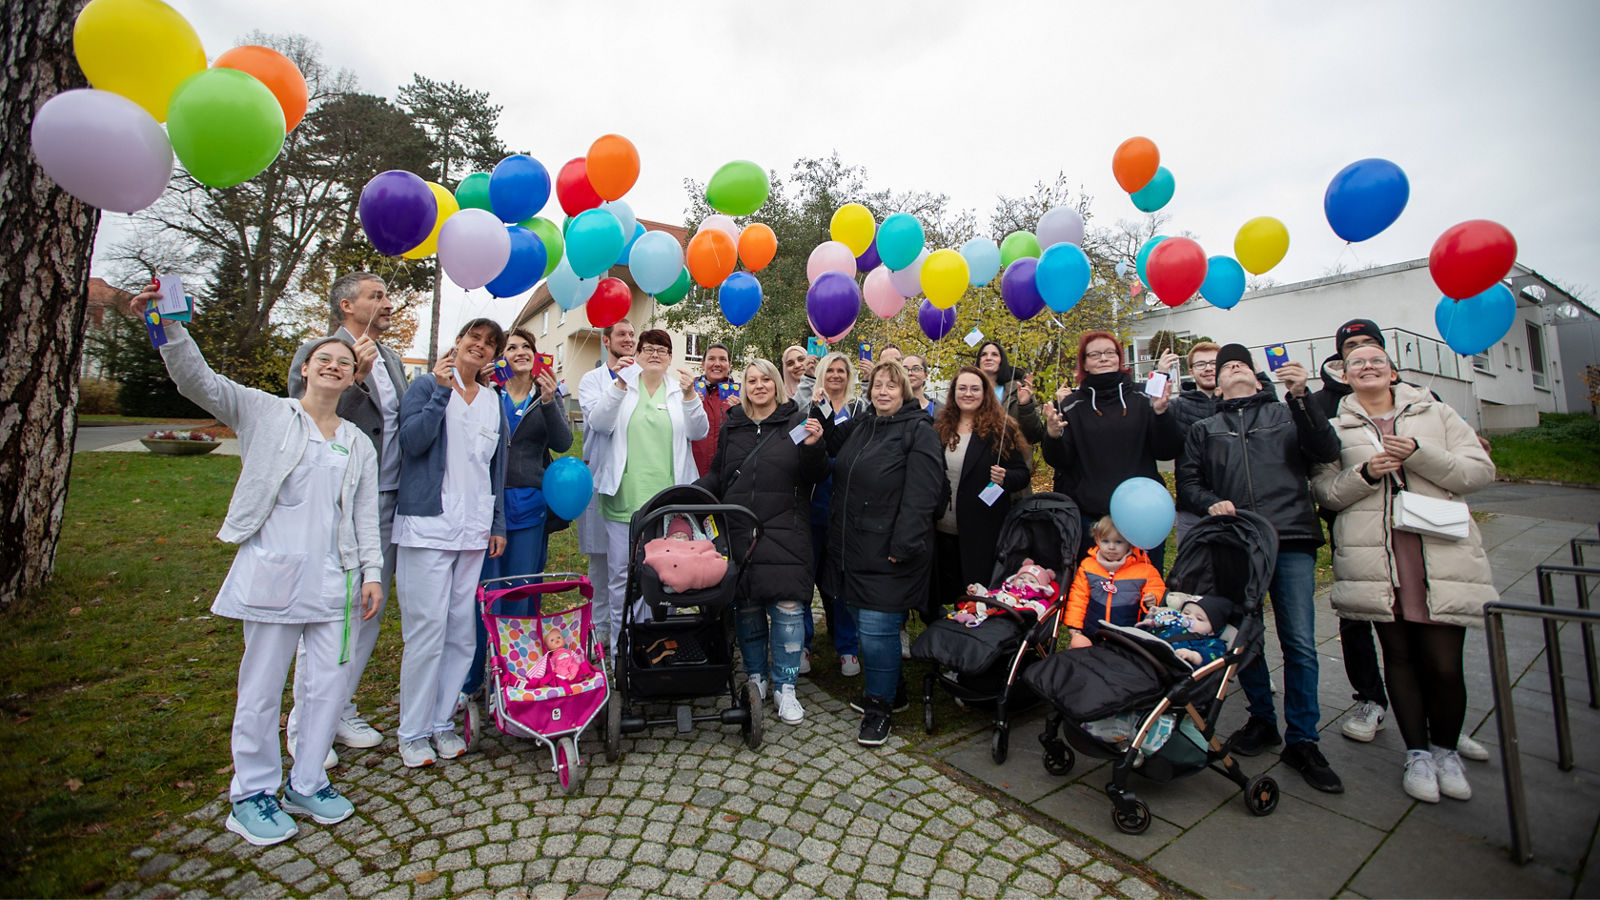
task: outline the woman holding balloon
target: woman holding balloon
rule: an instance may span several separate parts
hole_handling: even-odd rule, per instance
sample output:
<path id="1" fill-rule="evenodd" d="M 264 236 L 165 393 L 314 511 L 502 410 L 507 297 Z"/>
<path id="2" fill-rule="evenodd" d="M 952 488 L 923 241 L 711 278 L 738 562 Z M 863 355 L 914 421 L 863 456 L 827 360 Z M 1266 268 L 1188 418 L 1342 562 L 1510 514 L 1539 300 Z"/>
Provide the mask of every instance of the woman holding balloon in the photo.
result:
<path id="1" fill-rule="evenodd" d="M 1045 424 L 1035 397 L 1032 373 L 1022 372 L 1010 365 L 1000 344 L 995 341 L 985 341 L 976 352 L 974 365 L 990 379 L 997 398 L 1007 415 L 1016 420 L 1025 438 L 1034 443 L 1041 443 L 1046 435 Z"/>
<path id="2" fill-rule="evenodd" d="M 805 410 L 824 404 L 828 420 L 841 424 L 867 412 L 870 408 L 865 401 L 857 396 L 858 386 L 849 360 L 843 353 L 833 352 L 824 356 L 816 365 L 821 376 L 794 379 L 798 388 L 807 388 L 804 378 L 811 378 L 810 392 L 799 395 L 796 402 Z M 817 586 L 824 608 L 825 626 L 832 639 L 842 675 L 855 678 L 861 674 L 859 638 L 853 620 L 844 606 L 844 599 L 819 578 Z M 833 482 L 831 471 L 813 489 L 811 515 L 814 562 L 814 572 L 823 572 L 828 550 Z M 786 376 L 794 370 L 790 362 L 804 363 L 805 355 L 795 359 L 792 352 L 803 349 L 792 345 L 784 354 Z"/>

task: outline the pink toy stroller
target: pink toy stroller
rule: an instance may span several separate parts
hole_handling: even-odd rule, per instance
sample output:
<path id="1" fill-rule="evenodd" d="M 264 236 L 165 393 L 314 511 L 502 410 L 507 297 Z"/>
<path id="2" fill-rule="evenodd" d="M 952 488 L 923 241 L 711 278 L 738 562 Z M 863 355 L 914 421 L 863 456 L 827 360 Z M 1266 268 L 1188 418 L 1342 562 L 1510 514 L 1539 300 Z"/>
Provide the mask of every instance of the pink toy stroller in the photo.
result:
<path id="1" fill-rule="evenodd" d="M 501 733 L 540 741 L 551 751 L 553 768 L 564 793 L 575 794 L 584 776 L 578 742 L 584 729 L 605 709 L 611 693 L 591 626 L 593 588 L 584 576 L 574 573 L 543 573 L 486 580 L 479 585 L 477 600 L 488 637 L 486 685 L 487 717 Z M 581 596 L 582 604 L 558 613 L 544 613 L 541 605 L 545 597 L 576 591 Z M 483 725 L 475 703 L 466 705 L 466 731 L 469 744 L 475 742 Z"/>

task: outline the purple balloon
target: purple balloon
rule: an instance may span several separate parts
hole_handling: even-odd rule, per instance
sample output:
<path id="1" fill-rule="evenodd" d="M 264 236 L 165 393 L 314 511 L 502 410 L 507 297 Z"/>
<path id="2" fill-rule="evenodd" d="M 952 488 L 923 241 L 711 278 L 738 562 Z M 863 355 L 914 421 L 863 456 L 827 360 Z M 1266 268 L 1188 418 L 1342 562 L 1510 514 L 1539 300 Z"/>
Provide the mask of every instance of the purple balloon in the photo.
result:
<path id="1" fill-rule="evenodd" d="M 1045 306 L 1045 301 L 1038 289 L 1035 276 L 1039 260 L 1031 257 L 1024 257 L 1013 261 L 1005 270 L 1002 276 L 1001 289 L 1002 296 L 1010 312 L 1020 321 L 1025 321 L 1037 315 Z"/>
<path id="2" fill-rule="evenodd" d="M 832 271 L 821 274 L 807 291 L 806 308 L 811 322 L 817 331 L 825 336 L 841 335 L 849 331 L 853 326 L 860 312 L 862 297 L 859 287 L 853 278 L 840 272 Z"/>
<path id="3" fill-rule="evenodd" d="M 374 176 L 363 189 L 359 203 L 359 216 L 364 232 L 377 250 L 386 256 L 397 256 L 415 248 L 423 242 L 432 231 L 437 214 L 437 203 L 425 180 L 410 172 L 401 170 L 389 170 Z"/>
<path id="4" fill-rule="evenodd" d="M 881 265 L 875 238 L 864 253 L 857 257 L 857 268 L 859 272 L 866 273 L 871 271 Z"/>
<path id="5" fill-rule="evenodd" d="M 918 322 L 926 336 L 933 341 L 937 341 L 949 334 L 956 325 L 957 315 L 955 306 L 942 310 L 936 307 L 929 300 L 924 299 L 919 307 L 918 314 Z"/>

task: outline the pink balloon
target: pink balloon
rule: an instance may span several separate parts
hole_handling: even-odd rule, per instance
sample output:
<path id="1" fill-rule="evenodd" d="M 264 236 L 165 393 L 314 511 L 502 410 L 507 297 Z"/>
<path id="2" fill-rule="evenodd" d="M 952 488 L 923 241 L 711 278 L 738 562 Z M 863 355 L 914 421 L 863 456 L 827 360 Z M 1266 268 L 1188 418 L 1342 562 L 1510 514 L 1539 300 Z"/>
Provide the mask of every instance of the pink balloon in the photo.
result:
<path id="1" fill-rule="evenodd" d="M 866 276 L 863 287 L 864 301 L 876 316 L 885 319 L 892 318 L 900 312 L 907 299 L 895 288 L 890 270 L 885 266 L 879 265 Z"/>
<path id="2" fill-rule="evenodd" d="M 817 246 L 809 256 L 807 264 L 808 283 L 814 282 L 825 272 L 836 271 L 853 278 L 856 273 L 856 257 L 850 251 L 847 245 L 837 241 L 827 241 Z"/>
<path id="3" fill-rule="evenodd" d="M 892 271 L 890 275 L 893 286 L 903 297 L 908 298 L 914 297 L 921 292 L 921 284 L 920 273 L 924 263 L 931 253 L 925 246 L 916 259 L 906 268 L 896 271 Z"/>
<path id="4" fill-rule="evenodd" d="M 699 225 L 698 231 L 710 229 L 720 230 L 729 235 L 737 246 L 740 229 L 730 216 L 714 213 L 704 218 Z M 632 232 L 626 232 L 627 237 L 632 237 Z"/>

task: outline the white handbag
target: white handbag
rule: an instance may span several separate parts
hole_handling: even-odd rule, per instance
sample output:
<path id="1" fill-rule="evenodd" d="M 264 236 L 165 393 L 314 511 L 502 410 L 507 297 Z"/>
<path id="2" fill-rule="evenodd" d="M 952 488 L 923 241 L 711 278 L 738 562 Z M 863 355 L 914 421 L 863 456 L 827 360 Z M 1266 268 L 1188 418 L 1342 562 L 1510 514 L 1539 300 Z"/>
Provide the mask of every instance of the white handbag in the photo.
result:
<path id="1" fill-rule="evenodd" d="M 1470 515 L 1467 504 L 1457 501 L 1426 496 L 1413 492 L 1401 490 L 1395 492 L 1392 507 L 1392 524 L 1395 529 L 1450 540 L 1462 540 L 1469 536 Z"/>

